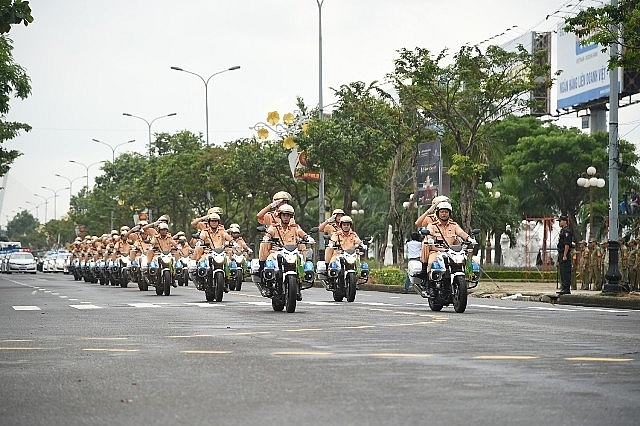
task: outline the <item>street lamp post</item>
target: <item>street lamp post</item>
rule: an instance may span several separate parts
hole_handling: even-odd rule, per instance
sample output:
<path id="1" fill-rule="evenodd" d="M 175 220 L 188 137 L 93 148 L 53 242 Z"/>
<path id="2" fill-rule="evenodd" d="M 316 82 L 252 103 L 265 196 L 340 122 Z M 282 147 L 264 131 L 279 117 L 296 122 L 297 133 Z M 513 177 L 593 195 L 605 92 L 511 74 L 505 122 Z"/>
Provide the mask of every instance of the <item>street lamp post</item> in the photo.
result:
<path id="1" fill-rule="evenodd" d="M 54 204 L 54 220 L 58 219 L 57 218 L 57 202 L 58 192 L 69 189 L 71 188 L 67 187 L 56 189 L 44 186 L 41 186 L 42 189 L 45 189 L 53 192 Z"/>
<path id="2" fill-rule="evenodd" d="M 323 87 L 322 52 L 322 7 L 325 0 L 316 0 L 318 8 L 318 41 L 319 63 L 319 68 L 318 87 L 319 91 L 318 106 L 319 121 L 323 119 Z M 325 210 L 325 203 L 324 199 L 325 187 L 325 176 L 324 169 L 320 169 L 319 192 L 319 223 L 324 222 Z M 324 238 L 320 238 L 318 247 L 319 251 L 319 254 L 324 252 L 325 246 Z"/>
<path id="3" fill-rule="evenodd" d="M 35 194 L 32 195 L 42 198 L 45 205 L 45 212 L 44 219 L 44 223 L 47 223 L 47 216 L 48 204 L 48 200 L 52 197 L 45 197 L 41 195 L 33 193 Z"/>
<path id="4" fill-rule="evenodd" d="M 587 177 L 581 177 L 577 179 L 577 185 L 581 187 L 589 189 L 589 240 L 594 236 L 593 221 L 593 187 L 601 188 L 605 186 L 605 180 L 601 178 L 598 178 L 595 176 L 597 172 L 596 167 L 591 166 L 586 169 L 586 173 Z"/>
<path id="5" fill-rule="evenodd" d="M 85 178 L 88 176 L 80 176 L 72 179 L 62 175 L 56 173 L 55 176 L 65 179 L 69 182 L 70 198 L 71 201 L 72 193 L 72 186 L 73 182 L 79 179 Z"/>
<path id="6" fill-rule="evenodd" d="M 34 203 L 29 201 L 25 201 L 25 203 L 31 205 L 35 208 L 36 212 L 36 219 L 39 220 L 39 204 Z"/>
<path id="7" fill-rule="evenodd" d="M 111 149 L 112 151 L 112 163 L 116 162 L 115 161 L 115 150 L 119 147 L 123 145 L 135 142 L 135 140 L 130 140 L 113 146 L 109 144 L 96 139 L 92 139 L 92 141 L 105 145 Z"/>
<path id="8" fill-rule="evenodd" d="M 211 75 L 205 80 L 205 78 L 199 74 L 184 69 L 179 67 L 173 66 L 170 68 L 173 70 L 179 71 L 194 75 L 201 79 L 204 85 L 205 89 L 205 112 L 206 134 L 206 141 L 207 147 L 209 144 L 209 123 L 208 100 L 208 84 L 212 77 L 219 74 L 226 72 L 235 70 L 240 69 L 240 65 L 236 65 L 220 71 L 216 72 Z"/>
<path id="9" fill-rule="evenodd" d="M 69 160 L 69 162 L 76 164 L 78 164 L 84 167 L 86 171 L 86 184 L 87 192 L 89 189 L 89 168 L 95 165 L 97 165 L 105 162 L 104 160 L 100 161 L 87 165 L 81 162 L 74 160 Z"/>
<path id="10" fill-rule="evenodd" d="M 149 147 L 148 149 L 149 153 L 149 157 L 151 157 L 152 135 L 151 129 L 152 125 L 156 120 L 177 115 L 177 113 L 171 113 L 157 117 L 153 119 L 150 121 L 142 117 L 128 113 L 124 112 L 126 113 L 123 113 L 124 116 L 131 117 L 139 119 L 143 121 L 147 124 L 148 128 L 148 135 Z"/>
<path id="11" fill-rule="evenodd" d="M 492 263 L 492 253 L 491 234 L 491 230 L 488 228 L 487 232 L 485 252 L 485 261 L 488 265 Z M 499 191 L 493 190 L 493 183 L 488 180 L 485 184 L 485 188 L 488 190 L 490 198 L 495 199 L 500 198 L 501 194 Z"/>

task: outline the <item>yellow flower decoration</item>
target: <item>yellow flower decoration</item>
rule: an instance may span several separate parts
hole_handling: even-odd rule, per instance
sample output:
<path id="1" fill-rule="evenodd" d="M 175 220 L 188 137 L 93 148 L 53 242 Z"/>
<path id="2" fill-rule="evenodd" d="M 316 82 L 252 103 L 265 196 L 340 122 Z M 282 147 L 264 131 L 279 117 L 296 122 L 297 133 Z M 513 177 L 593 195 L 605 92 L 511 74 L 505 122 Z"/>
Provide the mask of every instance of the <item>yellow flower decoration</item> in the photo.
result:
<path id="1" fill-rule="evenodd" d="M 309 124 L 307 123 L 303 123 L 305 124 L 302 124 L 301 128 L 302 132 L 306 134 L 307 133 L 309 129 Z"/>
<path id="2" fill-rule="evenodd" d="M 269 134 L 268 130 L 264 128 L 262 128 L 258 130 L 257 133 L 259 139 L 267 139 L 267 138 Z"/>
<path id="3" fill-rule="evenodd" d="M 280 117 L 278 112 L 276 111 L 271 111 L 273 112 L 269 112 L 267 118 L 267 122 L 273 126 L 274 125 L 279 121 Z"/>
<path id="4" fill-rule="evenodd" d="M 293 137 L 292 136 L 288 136 L 284 138 L 283 143 L 283 147 L 287 149 L 291 149 L 295 147 L 296 145 L 296 144 Z"/>
<path id="5" fill-rule="evenodd" d="M 283 122 L 288 125 L 292 125 L 294 123 L 295 119 L 294 115 L 291 113 L 286 113 L 283 117 Z"/>

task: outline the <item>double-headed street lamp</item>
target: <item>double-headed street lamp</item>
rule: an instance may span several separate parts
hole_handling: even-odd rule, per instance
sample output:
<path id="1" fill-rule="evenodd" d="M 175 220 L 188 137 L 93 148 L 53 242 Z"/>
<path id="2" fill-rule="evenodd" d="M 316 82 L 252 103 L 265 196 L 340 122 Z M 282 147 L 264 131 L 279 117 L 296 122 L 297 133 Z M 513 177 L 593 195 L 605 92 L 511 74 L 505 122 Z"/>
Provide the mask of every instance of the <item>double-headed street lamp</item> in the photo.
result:
<path id="1" fill-rule="evenodd" d="M 142 117 L 128 113 L 124 112 L 126 113 L 123 113 L 124 116 L 131 117 L 139 119 L 143 121 L 147 124 L 148 128 L 148 134 L 149 146 L 148 150 L 149 152 L 149 156 L 151 156 L 152 137 L 152 133 L 151 129 L 152 125 L 156 120 L 177 115 L 177 113 L 172 113 L 160 116 L 155 118 L 150 121 Z"/>
<path id="2" fill-rule="evenodd" d="M 201 79 L 204 84 L 205 88 L 205 105 L 206 137 L 206 141 L 207 147 L 209 144 L 209 123 L 208 100 L 208 84 L 212 77 L 225 72 L 240 69 L 240 65 L 236 65 L 220 71 L 216 72 L 211 75 L 206 79 L 202 76 L 194 72 L 190 71 L 184 69 L 179 67 L 173 66 L 170 68 L 173 70 L 179 71 L 194 75 Z"/>
<path id="3" fill-rule="evenodd" d="M 72 193 L 72 186 L 73 182 L 79 179 L 85 178 L 88 176 L 80 176 L 72 179 L 62 175 L 56 173 L 55 176 L 65 179 L 69 182 L 70 198 L 71 201 Z"/>
<path id="4" fill-rule="evenodd" d="M 119 147 L 123 145 L 135 142 L 135 140 L 130 140 L 113 146 L 109 144 L 96 139 L 92 139 L 92 141 L 105 145 L 111 149 L 112 151 L 112 163 L 116 162 L 115 161 L 115 150 Z"/>
<path id="5" fill-rule="evenodd" d="M 44 223 L 47 223 L 47 216 L 48 204 L 48 200 L 53 197 L 45 197 L 41 195 L 34 193 L 33 195 L 37 197 L 42 198 L 45 205 L 45 212 L 44 219 Z"/>
<path id="6" fill-rule="evenodd" d="M 593 221 L 593 187 L 601 188 L 605 186 L 605 179 L 595 177 L 597 171 L 595 167 L 591 166 L 586 169 L 586 177 L 581 177 L 577 179 L 577 185 L 584 188 L 589 188 L 589 239 L 594 238 Z"/>
<path id="7" fill-rule="evenodd" d="M 95 165 L 97 165 L 105 162 L 104 160 L 100 161 L 87 165 L 81 162 L 74 160 L 69 160 L 69 162 L 76 164 L 78 164 L 84 167 L 86 171 L 86 184 L 87 192 L 89 189 L 89 168 Z"/>
<path id="8" fill-rule="evenodd" d="M 58 192 L 69 189 L 71 188 L 67 187 L 56 189 L 44 186 L 41 186 L 42 189 L 46 189 L 47 190 L 52 191 L 54 200 L 54 220 L 58 219 L 57 218 L 57 202 Z"/>

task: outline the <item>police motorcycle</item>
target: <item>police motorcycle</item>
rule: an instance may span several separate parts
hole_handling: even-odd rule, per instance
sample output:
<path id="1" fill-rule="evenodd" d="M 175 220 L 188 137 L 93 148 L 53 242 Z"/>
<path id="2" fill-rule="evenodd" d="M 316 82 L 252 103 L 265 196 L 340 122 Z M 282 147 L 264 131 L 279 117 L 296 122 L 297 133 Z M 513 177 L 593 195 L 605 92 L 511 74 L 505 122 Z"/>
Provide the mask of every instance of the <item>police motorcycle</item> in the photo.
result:
<path id="1" fill-rule="evenodd" d="M 466 310 L 468 294 L 468 289 L 477 287 L 479 279 L 479 265 L 470 258 L 476 242 L 473 236 L 479 234 L 479 229 L 471 230 L 471 237 L 465 241 L 460 241 L 460 244 L 450 245 L 445 240 L 433 240 L 429 231 L 423 227 L 419 231 L 427 237 L 427 243 L 445 249 L 438 252 L 437 258 L 432 262 L 428 277 L 422 262 L 418 260 L 409 261 L 408 269 L 411 282 L 418 289 L 421 296 L 428 299 L 429 306 L 432 311 L 440 311 L 445 306 L 452 304 L 456 313 L 462 313 Z"/>
<path id="2" fill-rule="evenodd" d="M 186 256 L 181 253 L 176 261 L 174 266 L 176 279 L 178 286 L 188 286 L 189 278 L 189 263 L 191 259 L 188 255 Z"/>
<path id="3" fill-rule="evenodd" d="M 298 244 L 314 244 L 315 240 L 309 236 L 304 239 L 298 239 L 297 244 L 282 244 L 280 240 L 271 238 L 267 233 L 263 242 L 269 242 L 275 250 L 266 259 L 261 276 L 259 270 L 259 260 L 254 258 L 251 262 L 251 268 L 252 280 L 260 291 L 262 296 L 271 298 L 273 311 L 280 311 L 285 310 L 289 313 L 295 312 L 299 291 L 313 287 L 315 277 L 314 264 L 310 259 L 304 260 L 298 248 Z M 266 226 L 260 226 L 256 228 L 259 232 L 266 232 Z M 318 228 L 314 227 L 308 232 L 312 233 L 317 232 Z"/>
<path id="4" fill-rule="evenodd" d="M 76 255 L 72 261 L 70 262 L 69 269 L 70 273 L 74 276 L 74 281 L 79 281 L 83 278 L 81 262 L 80 256 Z"/>
<path id="5" fill-rule="evenodd" d="M 205 256 L 196 262 L 195 274 L 190 265 L 190 277 L 193 279 L 197 289 L 205 292 L 205 297 L 207 302 L 221 302 L 223 298 L 224 293 L 228 291 L 228 280 L 230 276 L 229 261 L 226 251 L 226 247 L 211 248 L 204 244 L 201 240 L 198 244 L 205 247 Z M 199 238 L 199 234 L 193 234 L 193 238 Z"/>
<path id="6" fill-rule="evenodd" d="M 115 260 L 110 260 L 110 271 L 111 281 L 112 285 L 119 285 L 123 288 L 127 288 L 130 280 L 131 272 L 130 270 L 131 266 L 131 261 L 129 253 L 120 253 Z"/>
<path id="7" fill-rule="evenodd" d="M 169 296 L 171 292 L 171 288 L 174 284 L 174 276 L 175 276 L 173 248 L 170 250 L 165 251 L 153 250 L 156 254 L 148 266 L 149 284 L 155 286 L 156 291 L 156 295 L 162 295 Z"/>
<path id="8" fill-rule="evenodd" d="M 373 241 L 373 237 L 365 237 L 363 240 L 364 245 L 349 249 L 342 249 L 339 245 L 334 247 L 339 253 L 335 260 L 326 265 L 325 261 L 318 261 L 317 266 L 317 277 L 323 284 L 326 290 L 332 292 L 334 301 L 341 303 L 346 296 L 347 302 L 352 302 L 356 299 L 357 288 L 359 284 L 363 284 L 368 281 L 369 273 L 369 268 L 368 263 L 360 261 L 360 256 L 366 253 L 367 246 Z"/>
<path id="9" fill-rule="evenodd" d="M 244 250 L 241 250 L 237 245 L 233 247 L 230 262 L 230 279 L 229 288 L 233 291 L 240 291 L 245 277 L 245 273 L 248 269 L 249 262 L 247 258 L 248 253 Z"/>

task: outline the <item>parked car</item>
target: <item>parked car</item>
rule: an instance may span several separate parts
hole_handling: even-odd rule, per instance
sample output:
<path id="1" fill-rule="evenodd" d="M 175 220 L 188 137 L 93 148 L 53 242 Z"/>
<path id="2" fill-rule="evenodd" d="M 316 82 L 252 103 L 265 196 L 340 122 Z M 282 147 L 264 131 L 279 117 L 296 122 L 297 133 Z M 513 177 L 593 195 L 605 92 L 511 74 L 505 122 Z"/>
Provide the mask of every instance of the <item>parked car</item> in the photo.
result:
<path id="1" fill-rule="evenodd" d="M 53 272 L 62 272 L 68 275 L 68 260 L 71 256 L 71 252 L 58 252 L 54 258 L 51 270 Z"/>
<path id="2" fill-rule="evenodd" d="M 23 251 L 11 253 L 8 257 L 7 264 L 7 273 L 18 272 L 29 273 L 36 274 L 36 260 L 30 252 L 21 252 Z"/>

